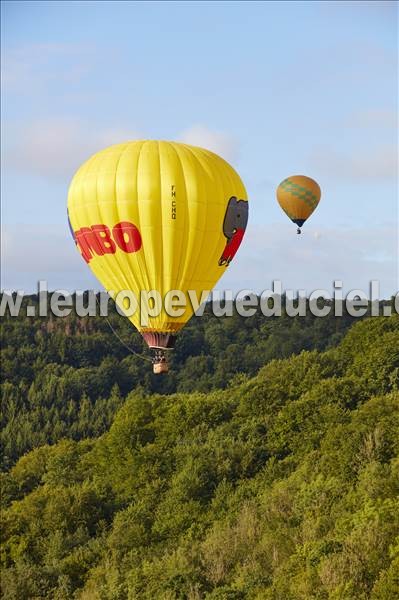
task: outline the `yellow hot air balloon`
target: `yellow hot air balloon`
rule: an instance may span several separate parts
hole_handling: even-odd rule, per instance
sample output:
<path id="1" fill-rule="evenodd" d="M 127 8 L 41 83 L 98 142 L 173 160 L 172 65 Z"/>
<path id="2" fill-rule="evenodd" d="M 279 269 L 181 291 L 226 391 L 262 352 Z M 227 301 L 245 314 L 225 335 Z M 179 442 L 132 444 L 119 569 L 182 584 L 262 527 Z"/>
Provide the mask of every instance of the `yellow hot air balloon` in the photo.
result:
<path id="1" fill-rule="evenodd" d="M 68 197 L 68 215 L 74 240 L 85 261 L 98 279 L 143 336 L 150 348 L 156 349 L 154 372 L 168 371 L 164 350 L 174 347 L 176 335 L 193 314 L 194 308 L 188 292 L 199 299 L 204 291 L 211 290 L 225 271 L 241 243 L 248 219 L 248 204 L 246 190 L 239 176 L 227 162 L 210 151 L 180 143 L 161 141 L 130 141 L 104 149 L 93 156 L 78 169 L 70 185 Z M 186 307 L 175 307 L 179 297 L 172 293 L 175 289 L 187 300 Z M 151 296 L 146 302 L 140 302 L 143 290 Z M 124 291 L 133 292 L 134 297 L 127 297 Z M 134 298 L 138 301 L 134 312 Z"/>
<path id="2" fill-rule="evenodd" d="M 320 200 L 321 194 L 320 188 L 316 181 L 306 176 L 300 175 L 296 175 L 284 179 L 279 185 L 277 189 L 277 199 L 281 207 L 290 219 L 298 226 L 297 233 L 301 233 L 301 228 L 306 221 L 316 208 Z"/>

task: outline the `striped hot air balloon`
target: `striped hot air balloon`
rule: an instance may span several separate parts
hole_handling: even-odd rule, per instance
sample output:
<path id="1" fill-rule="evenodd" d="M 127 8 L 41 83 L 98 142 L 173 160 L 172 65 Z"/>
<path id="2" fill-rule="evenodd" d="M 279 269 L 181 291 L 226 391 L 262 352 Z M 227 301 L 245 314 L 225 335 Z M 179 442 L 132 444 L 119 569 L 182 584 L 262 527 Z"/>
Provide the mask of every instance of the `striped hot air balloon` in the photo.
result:
<path id="1" fill-rule="evenodd" d="M 297 233 L 301 233 L 301 227 L 314 211 L 318 205 L 321 197 L 321 191 L 318 183 L 309 177 L 301 175 L 294 175 L 283 180 L 278 187 L 276 193 L 278 202 L 283 210 L 292 221 L 298 226 Z"/>

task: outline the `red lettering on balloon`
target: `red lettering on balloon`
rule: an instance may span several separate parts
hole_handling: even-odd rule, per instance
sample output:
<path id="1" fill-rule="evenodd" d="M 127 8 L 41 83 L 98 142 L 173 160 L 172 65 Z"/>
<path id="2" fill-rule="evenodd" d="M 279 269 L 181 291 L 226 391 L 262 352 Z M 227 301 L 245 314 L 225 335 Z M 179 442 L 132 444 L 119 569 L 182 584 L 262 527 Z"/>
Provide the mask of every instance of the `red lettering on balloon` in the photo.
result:
<path id="1" fill-rule="evenodd" d="M 75 236 L 76 242 L 85 261 L 88 262 L 90 261 L 94 253 L 99 254 L 100 250 L 97 240 L 90 227 L 84 227 L 79 230 L 75 232 Z"/>
<path id="2" fill-rule="evenodd" d="M 98 242 L 101 249 L 101 255 L 106 254 L 114 254 L 116 250 L 116 246 L 114 242 L 111 237 L 111 233 L 109 228 L 103 224 L 93 225 L 91 228 Z"/>
<path id="3" fill-rule="evenodd" d="M 114 239 L 120 249 L 128 253 L 136 252 L 136 251 L 140 250 L 142 243 L 141 235 L 137 227 L 133 224 L 129 222 L 121 222 L 113 227 L 112 234 Z"/>
<path id="4" fill-rule="evenodd" d="M 94 255 L 102 256 L 105 254 L 114 254 L 118 248 L 127 253 L 139 251 L 142 245 L 142 240 L 140 232 L 136 226 L 132 223 L 125 221 L 115 225 L 112 230 L 112 235 L 108 226 L 103 224 L 94 225 L 91 227 L 84 227 L 74 232 L 75 240 L 78 247 L 85 261 L 89 263 Z"/>

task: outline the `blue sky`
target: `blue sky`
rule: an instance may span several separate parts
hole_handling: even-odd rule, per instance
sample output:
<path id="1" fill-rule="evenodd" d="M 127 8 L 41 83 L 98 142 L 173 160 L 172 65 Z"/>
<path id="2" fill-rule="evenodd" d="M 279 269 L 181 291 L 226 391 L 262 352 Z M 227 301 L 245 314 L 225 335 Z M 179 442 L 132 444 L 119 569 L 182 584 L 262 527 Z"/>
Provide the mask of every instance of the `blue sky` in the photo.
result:
<path id="1" fill-rule="evenodd" d="M 316 288 L 332 289 L 333 279 L 343 279 L 345 289 L 365 288 L 371 279 L 379 279 L 384 296 L 398 291 L 398 202 L 397 179 L 398 51 L 397 6 L 392 2 L 157 2 L 15 2 L 2 3 L 2 173 L 3 259 L 2 288 L 34 290 L 39 279 L 47 279 L 51 288 L 78 289 L 93 287 L 100 289 L 71 242 L 65 218 L 68 184 L 77 166 L 94 152 L 110 144 L 134 138 L 174 139 L 208 147 L 225 157 L 237 169 L 247 187 L 250 203 L 250 218 L 245 243 L 217 288 L 263 290 L 275 279 L 282 279 L 283 288 L 312 290 Z M 305 226 L 301 237 L 275 202 L 275 188 L 284 177 L 299 173 L 308 174 L 320 183 L 323 195 L 320 206 Z"/>

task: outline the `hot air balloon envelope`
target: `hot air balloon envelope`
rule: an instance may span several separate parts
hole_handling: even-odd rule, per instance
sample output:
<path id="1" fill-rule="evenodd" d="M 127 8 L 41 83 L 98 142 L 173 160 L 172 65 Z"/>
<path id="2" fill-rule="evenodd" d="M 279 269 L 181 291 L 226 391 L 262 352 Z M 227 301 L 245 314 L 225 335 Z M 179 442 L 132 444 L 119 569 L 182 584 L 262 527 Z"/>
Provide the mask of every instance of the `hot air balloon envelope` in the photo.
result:
<path id="1" fill-rule="evenodd" d="M 316 208 L 320 200 L 321 194 L 320 188 L 316 181 L 306 176 L 300 175 L 296 175 L 284 179 L 277 188 L 277 199 L 281 207 L 290 219 L 300 228 L 310 216 Z"/>
<path id="2" fill-rule="evenodd" d="M 112 146 L 96 154 L 81 166 L 71 182 L 68 198 L 68 214 L 75 241 L 83 258 L 98 279 L 123 310 L 127 311 L 128 298 L 121 299 L 120 291 L 129 290 L 139 299 L 142 291 L 154 291 L 152 303 L 142 306 L 128 317 L 142 334 L 151 348 L 172 348 L 177 333 L 194 313 L 191 302 L 176 316 L 169 314 L 164 305 L 156 316 L 159 297 L 164 301 L 169 292 L 177 289 L 188 298 L 188 290 L 194 291 L 199 299 L 203 291 L 212 289 L 233 258 L 242 240 L 248 219 L 248 206 L 246 190 L 239 176 L 227 162 L 208 150 L 179 143 L 160 141 L 134 141 Z M 169 302 L 176 302 L 176 298 L 169 298 Z"/>

